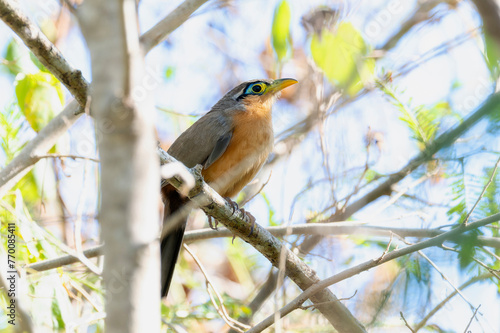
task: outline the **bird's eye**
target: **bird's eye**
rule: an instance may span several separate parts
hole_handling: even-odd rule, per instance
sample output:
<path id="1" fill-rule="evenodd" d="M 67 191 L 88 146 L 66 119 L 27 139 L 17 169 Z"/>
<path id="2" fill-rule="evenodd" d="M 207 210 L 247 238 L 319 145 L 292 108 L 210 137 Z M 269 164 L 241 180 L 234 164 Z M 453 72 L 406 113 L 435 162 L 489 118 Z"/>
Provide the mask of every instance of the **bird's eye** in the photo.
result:
<path id="1" fill-rule="evenodd" d="M 251 87 L 253 88 L 251 88 L 253 92 L 258 93 L 262 91 L 263 89 L 261 84 L 257 84 L 253 86 Z"/>
<path id="2" fill-rule="evenodd" d="M 262 95 L 266 92 L 267 84 L 264 82 L 255 82 L 249 84 L 244 91 L 238 98 L 239 99 L 245 98 L 246 96 L 253 95 Z"/>

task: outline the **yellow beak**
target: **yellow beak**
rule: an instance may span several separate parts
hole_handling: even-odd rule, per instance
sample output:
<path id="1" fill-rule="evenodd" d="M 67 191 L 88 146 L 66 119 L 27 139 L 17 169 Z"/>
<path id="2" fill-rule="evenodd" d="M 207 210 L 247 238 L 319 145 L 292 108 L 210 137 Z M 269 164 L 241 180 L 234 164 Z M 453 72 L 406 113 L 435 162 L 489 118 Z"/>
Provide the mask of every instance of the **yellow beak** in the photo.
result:
<path id="1" fill-rule="evenodd" d="M 285 88 L 294 84 L 298 83 L 298 81 L 294 79 L 288 78 L 282 78 L 284 79 L 280 79 L 274 80 L 270 87 L 270 92 L 273 93 L 273 94 L 278 92 Z"/>

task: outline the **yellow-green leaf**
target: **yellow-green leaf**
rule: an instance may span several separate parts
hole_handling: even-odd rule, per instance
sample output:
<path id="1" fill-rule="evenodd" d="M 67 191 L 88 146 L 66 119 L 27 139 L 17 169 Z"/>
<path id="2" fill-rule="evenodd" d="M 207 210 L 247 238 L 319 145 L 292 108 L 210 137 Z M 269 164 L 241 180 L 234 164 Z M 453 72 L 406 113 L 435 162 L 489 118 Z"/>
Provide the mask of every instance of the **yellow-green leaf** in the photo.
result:
<path id="1" fill-rule="evenodd" d="M 282 0 L 277 6 L 274 13 L 272 28 L 272 44 L 277 57 L 280 62 L 281 62 L 290 56 L 291 50 L 290 23 L 291 15 L 290 7 L 287 0 Z"/>
<path id="2" fill-rule="evenodd" d="M 322 31 L 321 35 L 317 34 L 313 34 L 311 41 L 311 53 L 314 60 L 318 67 L 321 68 L 327 78 L 334 84 L 344 89 L 351 96 L 357 94 L 364 86 L 365 82 L 369 81 L 373 76 L 375 65 L 375 61 L 367 56 L 369 52 L 369 48 L 362 37 L 359 31 L 350 23 L 345 22 L 339 25 L 335 33 L 328 30 Z"/>
<path id="3" fill-rule="evenodd" d="M 500 46 L 497 41 L 492 37 L 491 37 L 489 33 L 485 32 L 484 34 L 485 48 L 485 55 L 487 64 L 489 68 L 491 75 L 496 79 L 500 73 L 499 69 L 500 57 Z"/>
<path id="4" fill-rule="evenodd" d="M 25 49 L 23 49 L 15 39 L 12 39 L 7 46 L 4 57 L 6 61 L 4 64 L 6 67 L 8 72 L 13 75 L 16 75 L 21 72 L 25 71 L 28 66 L 27 53 Z"/>
<path id="5" fill-rule="evenodd" d="M 33 74 L 19 75 L 16 84 L 16 94 L 19 105 L 27 120 L 33 129 L 38 132 L 61 110 L 64 103 L 64 96 L 61 84 L 52 74 L 44 72 L 40 72 Z"/>

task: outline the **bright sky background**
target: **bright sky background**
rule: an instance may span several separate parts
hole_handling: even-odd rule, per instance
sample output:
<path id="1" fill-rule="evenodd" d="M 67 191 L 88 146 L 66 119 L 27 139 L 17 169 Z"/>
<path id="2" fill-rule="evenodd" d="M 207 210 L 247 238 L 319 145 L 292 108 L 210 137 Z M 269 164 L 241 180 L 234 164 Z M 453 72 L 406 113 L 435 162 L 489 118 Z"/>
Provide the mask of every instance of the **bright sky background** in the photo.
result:
<path id="1" fill-rule="evenodd" d="M 185 114 L 203 114 L 227 91 L 222 91 L 220 81 L 228 89 L 242 81 L 267 76 L 258 58 L 269 39 L 274 8 L 278 1 L 249 0 L 235 2 L 237 10 L 215 8 L 209 4 L 202 7 L 197 14 L 172 34 L 168 41 L 157 47 L 147 57 L 147 77 L 157 84 L 150 93 L 155 105 Z M 414 107 L 423 104 L 431 105 L 449 97 L 454 110 L 464 116 L 480 104 L 492 90 L 489 72 L 483 61 L 481 36 L 475 37 L 426 62 L 408 74 L 393 81 L 401 100 Z M 341 110 L 330 118 L 325 129 L 328 144 L 335 159 L 330 160 L 335 170 L 345 170 L 363 163 L 362 155 L 351 155 L 348 151 L 364 151 L 364 136 L 368 128 L 384 131 L 385 149 L 374 169 L 382 173 L 389 173 L 400 169 L 418 150 L 413 141 L 407 139 L 410 134 L 405 125 L 398 120 L 399 113 L 382 93 L 372 93 Z M 397 72 L 403 65 L 411 64 L 424 53 L 478 26 L 481 22 L 468 2 L 462 2 L 456 11 L 443 10 L 449 13 L 441 21 L 417 28 L 400 42 L 376 67 L 379 74 L 389 70 Z M 273 170 L 273 174 L 264 191 L 276 210 L 276 220 L 287 224 L 295 194 L 303 188 L 311 175 L 322 174 L 322 156 L 313 152 L 318 151 L 318 137 L 310 134 L 299 150 L 295 151 L 286 163 L 280 163 Z M 413 9 L 416 1 L 399 1 L 397 15 L 387 14 L 387 4 L 394 1 L 357 1 L 349 2 L 346 18 L 355 25 L 374 48 L 381 46 Z M 67 203 L 74 212 L 83 199 L 86 213 L 93 213 L 98 199 L 94 190 L 96 167 L 92 162 L 69 161 L 66 173 L 74 176 L 65 179 Z M 472 332 L 500 332 L 500 302 L 496 289 L 483 284 L 468 288 L 464 293 L 475 306 L 479 305 L 477 295 L 484 301 L 484 294 L 491 294 L 491 303 L 482 303 L 481 310 L 484 326 L 471 326 Z M 91 81 L 88 52 L 77 27 L 73 27 L 60 47 L 65 57 Z M 292 16 L 291 28 L 294 46 L 307 50 L 308 41 L 300 22 L 302 15 L 322 4 L 333 5 L 334 1 L 309 1 L 291 0 Z M 457 297 L 446 307 L 454 312 L 440 311 L 432 320 L 453 331 L 463 330 L 465 318 L 470 318 L 472 313 L 464 301 Z M 84 115 L 72 129 L 71 153 L 86 156 L 94 156 L 91 121 Z M 181 1 L 142 0 L 140 15 L 141 30 L 145 31 L 177 6 Z M 194 119 L 169 116 L 158 110 L 158 133 L 162 140 L 171 142 Z M 275 106 L 274 119 L 276 135 L 306 115 L 305 111 L 281 101 Z M 307 213 L 325 206 L 323 192 L 317 192 L 296 203 L 292 223 L 302 223 Z M 447 218 L 443 209 L 433 209 L 426 220 L 416 216 L 396 221 L 398 227 L 436 226 L 446 224 Z M 53 13 L 51 9 L 56 2 L 51 0 L 20 1 L 30 12 L 32 17 L 40 18 Z M 331 289 L 340 297 L 348 297 L 373 277 L 365 273 L 356 278 L 355 283 L 338 283 Z M 13 102 L 13 83 L 9 77 L 0 74 L 0 106 L 4 107 Z M 257 221 L 266 221 L 268 212 L 263 199 L 258 197 L 247 208 L 257 217 Z M 470 172 L 481 172 L 484 165 L 492 165 L 497 156 L 483 154 L 468 166 Z M 444 182 L 438 192 L 434 186 L 429 201 L 436 202 L 449 199 L 448 183 Z M 328 265 L 316 260 L 317 270 L 322 278 L 339 271 L 340 264 Z M 451 288 L 438 277 L 432 282 L 443 286 L 432 299 L 439 301 L 451 292 Z M 0 49 L 4 50 L 11 37 L 10 29 L 0 23 Z M 458 285 L 463 282 L 466 276 L 453 267 L 447 267 L 447 276 Z M 300 70 L 289 64 L 284 67 L 282 77 L 294 77 L 300 79 Z M 391 208 L 384 211 L 378 218 L 397 218 L 403 214 L 402 210 Z M 373 218 L 379 204 L 354 217 L 358 219 Z M 68 199 L 75 193 L 81 193 L 84 178 L 89 185 L 84 198 Z M 466 137 L 480 136 L 484 134 L 485 126 L 480 123 Z M 355 255 L 355 263 L 372 258 L 374 253 L 360 253 Z M 500 141 L 494 138 L 488 148 L 500 152 Z M 355 249 L 345 241 L 344 248 L 337 247 L 332 251 L 349 251 Z M 405 313 L 407 319 L 416 319 L 422 316 L 415 305 L 415 315 Z M 227 59 L 235 60 L 243 65 L 231 68 Z M 166 81 L 165 74 L 167 68 L 173 68 L 173 75 Z M 231 45 L 223 50 L 213 43 L 214 38 L 221 45 Z M 445 266 L 449 261 L 444 254 L 439 264 Z M 375 225 L 394 225 L 394 221 L 381 222 Z M 409 177 L 401 184 L 408 184 L 416 179 Z M 400 325 L 400 318 L 394 317 L 394 325 Z M 450 94 L 455 82 L 461 85 Z M 379 33 L 372 33 L 374 25 L 380 29 Z M 324 248 L 320 247 L 312 252 L 318 253 Z M 348 307 L 354 308 L 355 304 L 347 302 Z"/>

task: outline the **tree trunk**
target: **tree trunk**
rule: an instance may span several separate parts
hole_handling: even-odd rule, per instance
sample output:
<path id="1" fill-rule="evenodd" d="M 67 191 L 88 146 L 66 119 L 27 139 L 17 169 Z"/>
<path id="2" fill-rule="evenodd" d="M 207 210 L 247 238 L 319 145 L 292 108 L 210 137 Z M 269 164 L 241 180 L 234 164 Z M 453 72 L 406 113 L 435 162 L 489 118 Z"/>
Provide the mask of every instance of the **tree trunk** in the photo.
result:
<path id="1" fill-rule="evenodd" d="M 154 110 L 147 105 L 147 87 L 140 85 L 144 71 L 144 60 L 140 49 L 135 0 L 89 0 L 84 2 L 79 13 L 79 20 L 91 53 L 92 62 L 91 113 L 94 118 L 101 164 L 101 187 L 102 199 L 99 217 L 105 249 L 104 281 L 106 293 L 106 332 L 142 332 L 146 326 L 149 332 L 160 332 L 160 295 L 158 231 L 159 227 L 158 205 L 159 201 L 159 162 L 155 153 Z"/>

